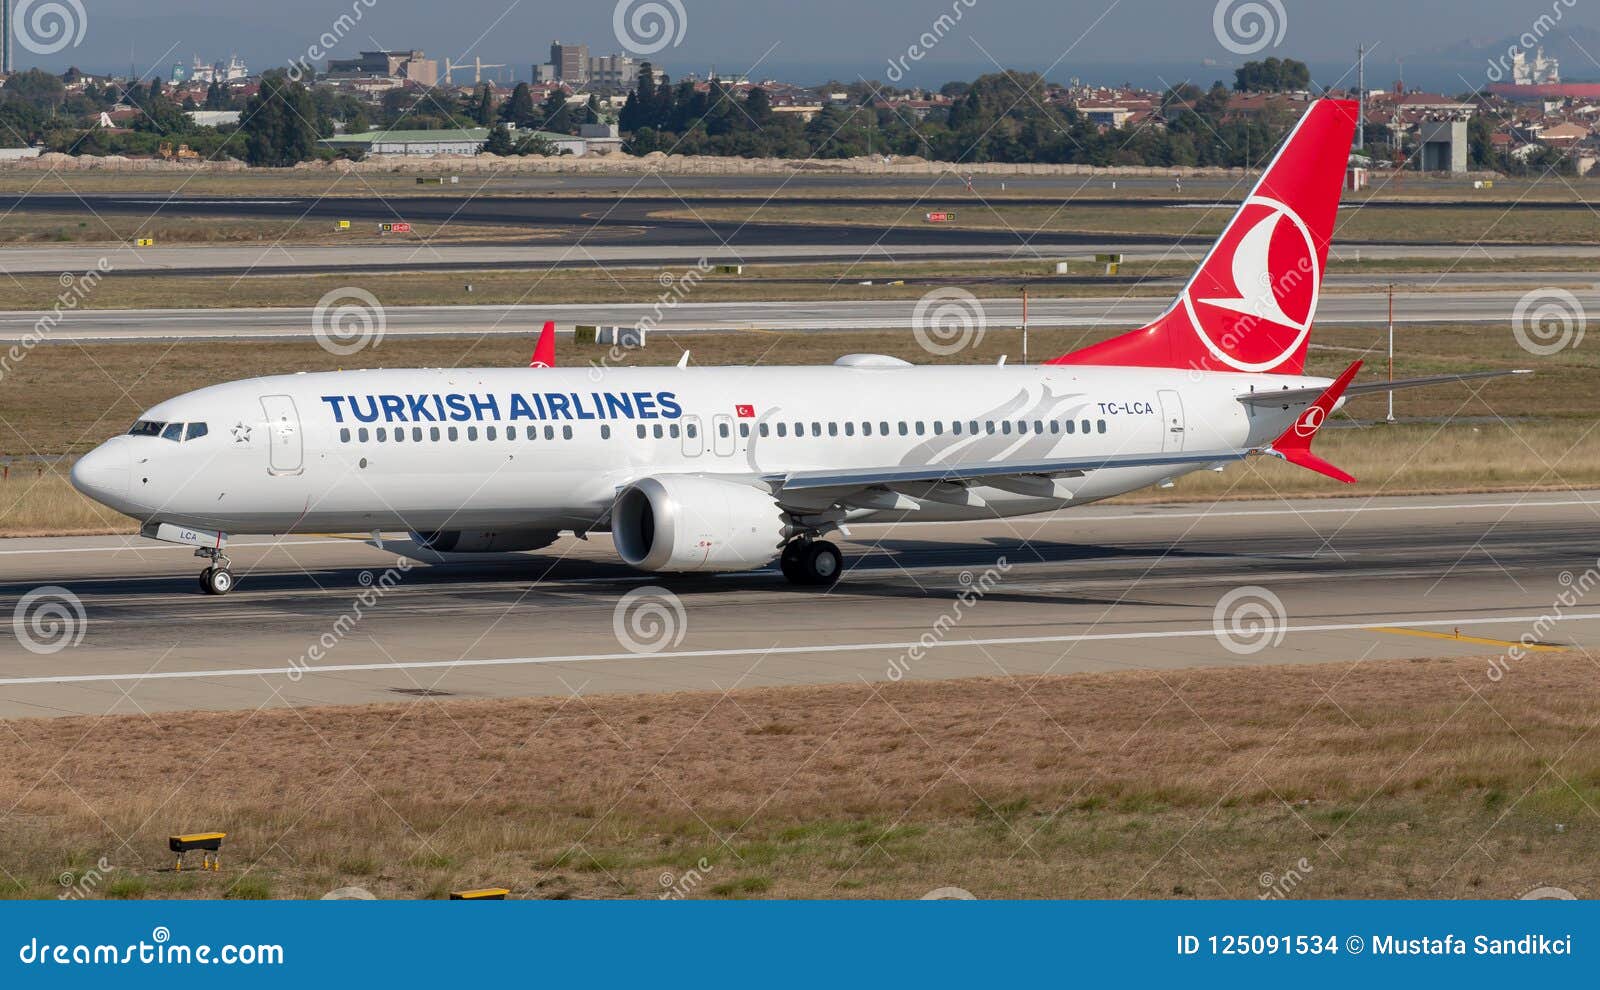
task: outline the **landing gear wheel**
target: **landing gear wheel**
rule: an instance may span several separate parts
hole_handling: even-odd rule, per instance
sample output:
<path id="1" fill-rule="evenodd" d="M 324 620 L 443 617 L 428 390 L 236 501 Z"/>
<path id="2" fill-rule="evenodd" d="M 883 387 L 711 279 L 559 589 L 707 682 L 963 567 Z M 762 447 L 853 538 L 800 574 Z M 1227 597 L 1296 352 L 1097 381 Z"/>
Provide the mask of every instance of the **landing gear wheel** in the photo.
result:
<path id="1" fill-rule="evenodd" d="M 813 541 L 803 550 L 797 569 L 801 584 L 826 587 L 830 586 L 838 580 L 843 568 L 842 555 L 835 545 L 826 541 Z"/>
<path id="2" fill-rule="evenodd" d="M 210 564 L 201 571 L 198 580 L 200 590 L 207 595 L 224 595 L 233 589 L 235 581 L 230 569 L 230 562 L 220 544 L 213 547 L 200 547 L 195 550 L 194 556 L 209 559 Z"/>
<path id="3" fill-rule="evenodd" d="M 802 568 L 803 557 L 809 545 L 806 541 L 798 540 L 785 544 L 780 559 L 780 568 L 784 576 L 792 583 L 803 583 Z"/>
<path id="4" fill-rule="evenodd" d="M 206 593 L 213 595 L 225 595 L 234 588 L 234 578 L 230 570 L 220 567 L 206 568 L 201 575 L 202 586 Z"/>

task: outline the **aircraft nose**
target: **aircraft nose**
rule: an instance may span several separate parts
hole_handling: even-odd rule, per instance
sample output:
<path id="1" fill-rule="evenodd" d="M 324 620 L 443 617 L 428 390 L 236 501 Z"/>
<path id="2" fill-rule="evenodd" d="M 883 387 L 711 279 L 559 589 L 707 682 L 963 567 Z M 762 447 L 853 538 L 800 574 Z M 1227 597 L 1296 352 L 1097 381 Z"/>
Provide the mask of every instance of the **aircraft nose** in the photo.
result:
<path id="1" fill-rule="evenodd" d="M 106 504 L 125 500 L 129 492 L 132 466 L 131 456 L 125 444 L 118 443 L 101 444 L 83 456 L 72 467 L 70 476 L 73 487 L 89 497 Z"/>

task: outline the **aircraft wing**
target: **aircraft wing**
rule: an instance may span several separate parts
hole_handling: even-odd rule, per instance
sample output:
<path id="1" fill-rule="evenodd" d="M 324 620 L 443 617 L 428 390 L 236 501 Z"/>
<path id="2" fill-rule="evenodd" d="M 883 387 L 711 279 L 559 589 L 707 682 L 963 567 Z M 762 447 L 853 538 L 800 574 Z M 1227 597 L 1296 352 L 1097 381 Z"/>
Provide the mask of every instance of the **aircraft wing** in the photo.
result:
<path id="1" fill-rule="evenodd" d="M 987 482 L 999 479 L 1077 477 L 1094 470 L 1167 466 L 1175 467 L 1240 461 L 1256 452 L 1233 450 L 1092 456 L 1031 461 L 966 463 L 802 471 L 770 476 L 767 480 L 777 483 L 780 492 L 812 491 L 822 489 L 843 489 L 923 483 Z"/>
<path id="2" fill-rule="evenodd" d="M 1509 370 L 1433 376 L 1351 385 L 1344 392 L 1349 397 L 1460 382 L 1489 379 L 1514 375 L 1532 374 L 1532 370 Z M 1251 405 L 1277 405 L 1288 406 L 1313 402 L 1325 392 L 1322 387 L 1264 391 L 1240 394 L 1235 397 L 1239 402 Z"/>

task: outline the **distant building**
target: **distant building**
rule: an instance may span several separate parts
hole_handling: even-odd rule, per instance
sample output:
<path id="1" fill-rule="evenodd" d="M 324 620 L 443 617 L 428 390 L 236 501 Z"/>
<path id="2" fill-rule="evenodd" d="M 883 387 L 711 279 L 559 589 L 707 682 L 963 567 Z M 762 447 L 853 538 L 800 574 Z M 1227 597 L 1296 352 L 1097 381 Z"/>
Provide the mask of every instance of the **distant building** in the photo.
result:
<path id="1" fill-rule="evenodd" d="M 209 126 L 213 127 L 238 124 L 242 113 L 237 110 L 195 110 L 186 111 L 186 115 L 198 126 Z"/>
<path id="2" fill-rule="evenodd" d="M 412 130 L 374 130 L 356 134 L 336 135 L 319 141 L 320 145 L 336 150 L 354 150 L 372 154 L 389 154 L 428 157 L 439 155 L 475 155 L 481 152 L 489 134 L 489 128 Z"/>
<path id="3" fill-rule="evenodd" d="M 632 88 L 637 84 L 639 73 L 639 65 L 631 56 L 623 54 L 593 57 L 587 60 L 587 81 L 591 86 L 619 88 Z"/>
<path id="4" fill-rule="evenodd" d="M 1589 129 L 1583 125 L 1567 122 L 1563 122 L 1540 130 L 1537 137 L 1539 142 L 1546 145 L 1559 148 L 1567 148 L 1587 139 L 1590 134 Z"/>
<path id="5" fill-rule="evenodd" d="M 477 155 L 482 153 L 490 132 L 488 128 L 413 130 L 373 130 L 361 133 L 337 135 L 319 140 L 319 145 L 335 150 L 359 151 L 365 154 L 378 154 L 429 157 L 441 155 Z M 533 135 L 548 141 L 558 153 L 580 156 L 587 153 L 601 153 L 620 149 L 621 139 L 615 134 L 615 125 L 586 125 L 601 128 L 592 136 L 576 137 L 566 134 L 541 131 L 513 130 L 513 138 L 520 139 Z"/>
<path id="6" fill-rule="evenodd" d="M 1462 173 L 1468 171 L 1468 126 L 1465 119 L 1454 117 L 1446 119 L 1432 119 L 1421 122 L 1418 131 L 1418 142 L 1421 153 L 1418 160 L 1421 171 Z"/>
<path id="7" fill-rule="evenodd" d="M 332 79 L 391 78 L 409 81 L 425 87 L 436 86 L 440 77 L 437 59 L 426 59 L 422 50 L 399 50 L 395 51 L 363 51 L 355 58 L 328 60 L 327 75 Z"/>
<path id="8" fill-rule="evenodd" d="M 599 56 L 590 56 L 586 45 L 566 45 L 556 41 L 551 48 L 551 62 L 532 65 L 532 81 L 536 84 L 563 82 L 573 86 L 582 85 L 605 89 L 631 89 L 638 83 L 640 64 L 633 56 L 621 53 Z M 667 73 L 656 67 L 654 74 L 657 82 L 665 80 Z"/>
<path id="9" fill-rule="evenodd" d="M 226 62 L 205 63 L 199 56 L 194 56 L 191 67 L 185 74 L 180 65 L 175 64 L 173 68 L 173 82 L 181 82 L 186 74 L 188 80 L 198 83 L 229 82 L 248 78 L 249 71 L 243 59 L 235 54 Z"/>
<path id="10" fill-rule="evenodd" d="M 574 155 L 589 154 L 602 154 L 622 151 L 622 142 L 618 126 L 614 123 L 580 124 L 579 133 L 582 147 L 572 148 L 564 143 L 558 143 L 558 147 L 568 146 Z"/>
<path id="11" fill-rule="evenodd" d="M 553 66 L 558 80 L 565 82 L 578 84 L 587 83 L 589 76 L 589 50 L 586 44 L 568 45 L 557 40 L 551 43 L 549 64 Z"/>
<path id="12" fill-rule="evenodd" d="M 1099 127 L 1114 129 L 1120 129 L 1133 115 L 1133 110 L 1122 107 L 1111 105 L 1080 105 L 1076 108 L 1089 122 Z"/>

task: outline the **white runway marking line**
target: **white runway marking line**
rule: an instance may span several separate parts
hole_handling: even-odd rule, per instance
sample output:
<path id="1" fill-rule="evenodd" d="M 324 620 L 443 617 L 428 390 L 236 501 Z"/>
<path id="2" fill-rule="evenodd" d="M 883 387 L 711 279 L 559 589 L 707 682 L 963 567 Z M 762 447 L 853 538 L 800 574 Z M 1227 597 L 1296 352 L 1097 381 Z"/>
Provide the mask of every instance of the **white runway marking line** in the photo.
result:
<path id="1" fill-rule="evenodd" d="M 90 674 L 3 678 L 0 687 L 54 684 L 286 675 L 298 669 L 305 676 L 338 673 L 619 661 L 644 661 L 819 654 L 919 648 L 929 650 L 1019 645 L 1218 637 L 1215 628 L 1204 629 L 955 640 L 926 644 L 919 641 L 811 645 L 807 646 L 680 651 L 651 654 L 618 653 L 560 656 L 418 661 L 332 665 L 301 668 L 288 667 L 224 669 L 118 674 Z M 1281 627 L 1284 634 L 1368 630 L 1384 626 L 1424 628 L 1463 627 L 1547 621 L 1548 615 L 1513 615 L 1464 619 L 1440 620 L 1413 620 L 1391 617 L 1375 617 L 1366 622 Z M 1561 616 L 1559 621 L 1600 619 L 1600 612 Z"/>

